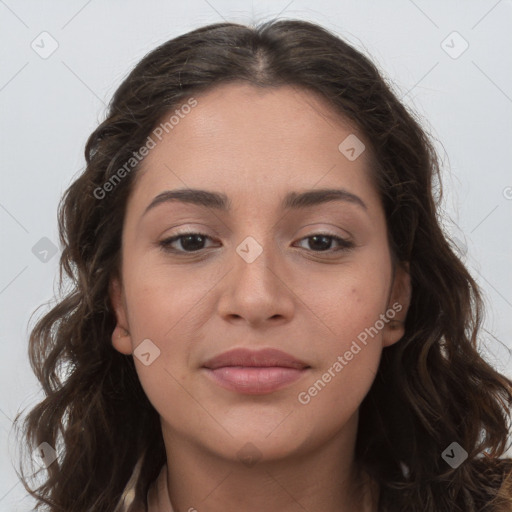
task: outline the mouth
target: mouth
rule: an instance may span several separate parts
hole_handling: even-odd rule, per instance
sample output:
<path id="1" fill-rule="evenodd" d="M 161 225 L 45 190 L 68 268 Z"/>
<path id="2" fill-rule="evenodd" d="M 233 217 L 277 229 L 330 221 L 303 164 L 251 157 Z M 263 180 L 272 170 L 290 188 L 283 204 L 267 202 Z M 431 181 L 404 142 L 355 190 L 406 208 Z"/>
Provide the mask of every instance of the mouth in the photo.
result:
<path id="1" fill-rule="evenodd" d="M 244 394 L 267 394 L 283 388 L 300 379 L 308 370 L 310 366 L 289 354 L 276 349 L 265 349 L 257 351 L 239 348 L 221 354 L 207 361 L 203 366 L 207 376 L 224 389 Z"/>

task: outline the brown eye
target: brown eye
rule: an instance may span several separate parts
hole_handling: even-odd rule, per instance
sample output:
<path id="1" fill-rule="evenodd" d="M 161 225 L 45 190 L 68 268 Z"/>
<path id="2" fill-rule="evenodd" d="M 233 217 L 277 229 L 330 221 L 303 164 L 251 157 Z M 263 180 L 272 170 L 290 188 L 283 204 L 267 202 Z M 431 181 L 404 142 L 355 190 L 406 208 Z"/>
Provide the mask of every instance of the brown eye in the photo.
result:
<path id="1" fill-rule="evenodd" d="M 333 252 L 343 250 L 347 250 L 354 247 L 353 243 L 340 237 L 334 235 L 318 233 L 308 236 L 300 240 L 308 240 L 309 250 L 316 252 Z M 332 249 L 332 242 L 334 241 L 338 244 L 338 248 Z"/>
<path id="2" fill-rule="evenodd" d="M 194 233 L 190 232 L 177 235 L 161 241 L 159 244 L 165 251 L 174 252 L 190 253 L 199 251 L 205 248 L 204 246 L 206 239 L 211 239 L 207 235 L 200 233 Z M 181 249 L 173 247 L 173 244 L 178 241 L 181 246 Z"/>
<path id="3" fill-rule="evenodd" d="M 179 234 L 163 240 L 159 244 L 165 252 L 182 253 L 193 253 L 201 251 L 205 248 L 205 242 L 212 239 L 208 235 L 200 233 L 190 232 Z M 330 253 L 344 250 L 348 250 L 354 247 L 353 243 L 338 236 L 322 233 L 316 233 L 300 240 L 307 240 L 309 245 L 308 250 L 314 252 L 328 252 Z M 335 248 L 332 247 L 334 241 L 339 246 Z M 178 242 L 179 246 L 174 245 Z"/>

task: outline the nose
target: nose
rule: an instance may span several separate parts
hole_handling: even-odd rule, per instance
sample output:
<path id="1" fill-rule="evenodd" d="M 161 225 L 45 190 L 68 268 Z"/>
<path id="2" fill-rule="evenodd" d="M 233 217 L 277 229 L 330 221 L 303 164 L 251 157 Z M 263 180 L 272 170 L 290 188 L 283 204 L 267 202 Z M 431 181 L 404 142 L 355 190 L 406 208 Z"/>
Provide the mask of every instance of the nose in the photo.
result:
<path id="1" fill-rule="evenodd" d="M 227 321 L 240 323 L 244 321 L 254 327 L 269 323 L 273 325 L 289 322 L 294 314 L 296 298 L 294 294 L 292 278 L 286 267 L 281 250 L 271 238 L 265 238 L 264 243 L 260 243 L 256 238 L 249 237 L 237 247 L 238 252 L 234 250 L 229 263 L 232 269 L 222 281 L 221 295 L 217 306 L 219 315 Z M 254 260 L 254 255 L 259 253 Z"/>

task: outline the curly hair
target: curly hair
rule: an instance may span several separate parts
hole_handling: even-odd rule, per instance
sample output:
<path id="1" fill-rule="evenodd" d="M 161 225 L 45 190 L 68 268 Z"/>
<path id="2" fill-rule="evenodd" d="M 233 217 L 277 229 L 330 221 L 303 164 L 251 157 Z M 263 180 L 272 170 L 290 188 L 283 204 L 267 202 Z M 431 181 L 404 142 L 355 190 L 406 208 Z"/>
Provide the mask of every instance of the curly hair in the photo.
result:
<path id="1" fill-rule="evenodd" d="M 512 382 L 492 367 L 477 352 L 484 305 L 477 285 L 455 252 L 455 246 L 441 228 L 439 213 L 441 197 L 440 164 L 432 143 L 419 118 L 402 104 L 373 62 L 336 35 L 315 24 L 298 20 L 273 20 L 252 27 L 230 22 L 208 25 L 165 42 L 142 59 L 115 91 L 105 119 L 90 136 L 85 147 L 86 168 L 62 196 L 58 217 L 62 251 L 59 270 L 61 299 L 32 327 L 29 342 L 29 359 L 46 397 L 25 415 L 21 447 L 33 450 L 45 442 L 56 449 L 58 458 L 44 469 L 46 480 L 32 490 L 21 466 L 23 484 L 40 506 L 51 512 L 113 512 L 136 468 L 135 496 L 142 501 L 166 460 L 159 416 L 141 387 L 132 357 L 115 351 L 110 340 L 116 321 L 109 295 L 109 281 L 119 273 L 122 228 L 126 205 L 137 176 L 138 163 L 106 194 L 98 192 L 137 151 L 160 120 L 192 96 L 224 83 L 241 82 L 264 88 L 288 85 L 322 95 L 336 114 L 354 124 L 369 142 L 373 162 L 371 172 L 385 210 L 391 250 L 396 261 L 408 262 L 413 291 L 402 340 L 384 349 L 375 381 L 361 404 L 355 461 L 380 485 L 379 508 L 380 512 L 503 512 L 512 510 L 512 460 L 504 457 L 510 432 Z M 468 459 L 454 470 L 442 459 L 442 452 L 454 441 L 467 451 Z M 63 275 L 71 286 L 63 293 Z"/>

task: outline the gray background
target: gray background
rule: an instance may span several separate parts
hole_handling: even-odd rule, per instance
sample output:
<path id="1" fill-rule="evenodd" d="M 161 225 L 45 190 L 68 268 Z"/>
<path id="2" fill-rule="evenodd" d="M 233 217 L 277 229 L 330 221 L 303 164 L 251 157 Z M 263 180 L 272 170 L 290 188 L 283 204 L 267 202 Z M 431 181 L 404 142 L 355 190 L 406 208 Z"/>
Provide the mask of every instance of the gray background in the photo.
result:
<path id="1" fill-rule="evenodd" d="M 10 463 L 16 452 L 11 422 L 17 412 L 36 403 L 42 397 L 28 364 L 27 347 L 30 314 L 41 304 L 51 300 L 55 289 L 59 248 L 56 218 L 57 203 L 67 186 L 84 168 L 83 148 L 87 137 L 103 118 L 105 107 L 121 80 L 145 54 L 164 41 L 202 25 L 224 20 L 248 23 L 277 17 L 307 19 L 331 29 L 371 57 L 392 83 L 399 97 L 425 118 L 424 125 L 434 136 L 443 161 L 445 193 L 444 201 L 446 230 L 458 239 L 457 245 L 469 268 L 484 291 L 488 306 L 481 352 L 500 370 L 512 378 L 511 338 L 512 324 L 511 260 L 512 238 L 511 220 L 512 208 L 512 57 L 512 1 L 429 1 L 422 0 L 370 1 L 275 1 L 191 0 L 181 3 L 165 1 L 28 1 L 0 0 L 1 66 L 0 70 L 1 146 L 0 228 L 1 232 L 0 298 L 2 356 L 0 360 L 0 511 L 25 511 L 33 508 Z M 45 55 L 54 44 L 59 46 L 51 55 Z"/>

